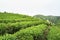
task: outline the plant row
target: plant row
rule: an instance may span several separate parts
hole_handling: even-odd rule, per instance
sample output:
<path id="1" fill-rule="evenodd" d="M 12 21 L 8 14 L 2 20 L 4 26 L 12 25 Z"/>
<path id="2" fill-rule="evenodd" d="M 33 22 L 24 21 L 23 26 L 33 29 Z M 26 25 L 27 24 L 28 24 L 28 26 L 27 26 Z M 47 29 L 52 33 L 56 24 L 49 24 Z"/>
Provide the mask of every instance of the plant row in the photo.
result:
<path id="1" fill-rule="evenodd" d="M 41 24 L 41 25 L 29 27 L 30 28 L 23 29 L 19 31 L 14 34 L 10 35 L 11 34 L 7 34 L 5 35 L 0 37 L 1 40 L 43 40 L 43 32 L 46 28 L 47 26 L 45 24 Z"/>
<path id="2" fill-rule="evenodd" d="M 25 18 L 21 18 L 19 19 L 0 19 L 0 23 L 13 23 L 25 21 L 42 21 L 44 20 L 39 20 L 35 19 L 37 20 L 33 19 L 29 19 Z"/>
<path id="3" fill-rule="evenodd" d="M 0 23 L 0 35 L 2 35 L 6 33 L 12 34 L 22 29 L 24 29 L 28 27 L 35 26 L 41 24 L 43 24 L 39 21 L 26 21 L 28 22 L 24 21 L 26 22 L 22 22 L 10 23 L 6 24 L 4 23 Z"/>

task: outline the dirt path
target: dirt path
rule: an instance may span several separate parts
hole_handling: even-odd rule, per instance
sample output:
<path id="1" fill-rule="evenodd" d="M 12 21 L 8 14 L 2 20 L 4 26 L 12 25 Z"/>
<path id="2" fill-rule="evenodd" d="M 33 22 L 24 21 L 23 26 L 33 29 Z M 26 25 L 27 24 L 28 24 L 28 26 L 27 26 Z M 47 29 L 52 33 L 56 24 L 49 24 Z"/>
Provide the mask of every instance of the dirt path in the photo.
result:
<path id="1" fill-rule="evenodd" d="M 50 25 L 44 30 L 43 35 L 43 40 L 48 40 L 47 37 L 48 34 L 50 30 Z"/>
<path id="2" fill-rule="evenodd" d="M 41 40 L 48 40 L 48 38 L 47 37 L 50 30 L 50 28 L 52 25 L 52 23 L 48 21 L 46 22 L 48 22 L 47 27 L 44 31 L 43 34 L 43 39 Z"/>

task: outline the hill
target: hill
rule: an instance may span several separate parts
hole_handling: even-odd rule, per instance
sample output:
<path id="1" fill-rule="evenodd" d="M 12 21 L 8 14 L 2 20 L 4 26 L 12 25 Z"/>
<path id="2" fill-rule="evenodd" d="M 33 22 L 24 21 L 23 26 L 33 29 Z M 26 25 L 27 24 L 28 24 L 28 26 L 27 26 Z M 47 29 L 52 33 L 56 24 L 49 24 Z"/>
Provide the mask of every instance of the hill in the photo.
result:
<path id="1" fill-rule="evenodd" d="M 4 13 L 0 12 L 0 40 L 60 40 L 60 28 L 56 26 L 53 25 L 50 21 L 46 21 L 44 17 L 43 19 L 44 15 L 42 18 L 33 17 L 25 15 L 17 14 L 4 12 L 2 12 Z"/>
<path id="2" fill-rule="evenodd" d="M 60 26 L 60 16 L 49 16 L 39 15 L 35 15 L 34 17 L 43 19 L 44 20 L 48 20 L 53 23 L 58 25 L 59 24 Z"/>

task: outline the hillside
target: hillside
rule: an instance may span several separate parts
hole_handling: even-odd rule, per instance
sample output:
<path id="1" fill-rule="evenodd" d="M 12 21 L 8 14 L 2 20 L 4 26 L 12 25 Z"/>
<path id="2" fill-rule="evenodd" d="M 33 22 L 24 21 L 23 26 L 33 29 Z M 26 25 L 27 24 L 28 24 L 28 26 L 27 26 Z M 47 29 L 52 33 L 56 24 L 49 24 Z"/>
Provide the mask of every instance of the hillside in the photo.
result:
<path id="1" fill-rule="evenodd" d="M 58 25 L 59 24 L 60 26 L 60 16 L 49 16 L 39 15 L 35 15 L 34 17 L 43 19 L 44 20 L 48 20 L 53 23 Z"/>
<path id="2" fill-rule="evenodd" d="M 38 18 L 25 15 L 18 14 L 3 12 L 5 13 L 0 12 L 0 40 L 60 40 L 60 28 L 56 26 L 55 26 L 49 21 L 44 20 L 44 18 Z"/>

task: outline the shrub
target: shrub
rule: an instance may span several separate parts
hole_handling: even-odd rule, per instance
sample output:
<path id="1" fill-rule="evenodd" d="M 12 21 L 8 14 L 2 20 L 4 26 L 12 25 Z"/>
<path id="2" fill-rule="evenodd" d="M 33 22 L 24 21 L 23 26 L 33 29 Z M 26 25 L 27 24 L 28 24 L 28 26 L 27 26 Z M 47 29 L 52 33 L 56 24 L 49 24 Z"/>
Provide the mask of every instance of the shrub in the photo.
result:
<path id="1" fill-rule="evenodd" d="M 39 25 L 37 26 L 31 27 L 24 29 L 21 30 L 14 34 L 17 38 L 19 40 L 27 40 L 25 39 L 30 40 L 34 40 L 35 38 L 33 37 L 36 37 L 36 40 L 38 40 L 38 37 L 42 38 L 40 40 L 43 38 L 43 30 L 47 29 L 46 28 L 46 25 L 42 24 L 43 25 Z"/>
<path id="2" fill-rule="evenodd" d="M 2 34 L 7 33 L 12 34 L 22 29 L 24 29 L 28 27 L 35 26 L 41 24 L 39 21 L 27 21 L 29 22 L 24 21 L 26 22 L 22 22 L 10 23 L 6 24 L 4 23 L 0 23 L 0 34 Z"/>
<path id="3" fill-rule="evenodd" d="M 49 32 L 47 37 L 48 39 L 49 40 L 60 40 L 60 28 L 56 27 L 57 26 L 52 26 Z"/>

